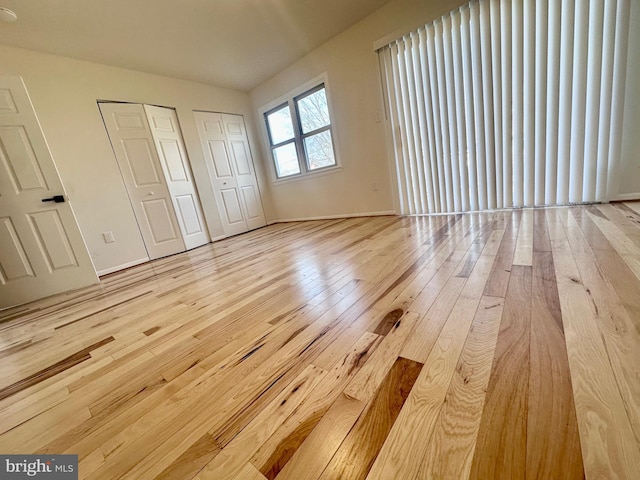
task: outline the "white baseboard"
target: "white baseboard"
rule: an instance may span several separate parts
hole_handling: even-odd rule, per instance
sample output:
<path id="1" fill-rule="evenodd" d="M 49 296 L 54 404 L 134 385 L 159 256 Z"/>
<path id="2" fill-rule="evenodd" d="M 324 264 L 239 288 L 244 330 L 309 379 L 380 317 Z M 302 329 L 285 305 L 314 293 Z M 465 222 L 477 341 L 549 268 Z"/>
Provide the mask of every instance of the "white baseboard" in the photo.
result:
<path id="1" fill-rule="evenodd" d="M 640 198 L 640 192 L 638 193 L 618 194 L 616 199 L 614 199 L 620 201 L 635 200 L 639 200 Z"/>
<path id="2" fill-rule="evenodd" d="M 144 258 L 140 259 L 120 265 L 96 272 L 99 277 L 135 266 L 150 261 L 149 256 Z"/>
<path id="3" fill-rule="evenodd" d="M 306 217 L 279 219 L 270 223 L 275 223 L 296 222 L 300 221 L 323 220 L 338 219 L 345 218 L 364 217 L 379 216 L 396 215 L 396 211 L 380 211 L 376 212 L 350 213 L 322 216 Z"/>

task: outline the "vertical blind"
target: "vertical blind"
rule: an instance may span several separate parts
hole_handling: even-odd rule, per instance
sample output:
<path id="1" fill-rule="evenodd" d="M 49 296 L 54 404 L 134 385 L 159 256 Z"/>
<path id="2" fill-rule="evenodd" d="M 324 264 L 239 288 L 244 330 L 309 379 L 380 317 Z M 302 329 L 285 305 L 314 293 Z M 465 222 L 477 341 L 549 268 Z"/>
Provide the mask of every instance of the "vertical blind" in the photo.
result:
<path id="1" fill-rule="evenodd" d="M 630 9 L 629 0 L 476 0 L 378 50 L 394 152 L 401 212 L 407 214 L 471 211 L 499 208 L 607 201 L 616 192 L 620 159 Z"/>

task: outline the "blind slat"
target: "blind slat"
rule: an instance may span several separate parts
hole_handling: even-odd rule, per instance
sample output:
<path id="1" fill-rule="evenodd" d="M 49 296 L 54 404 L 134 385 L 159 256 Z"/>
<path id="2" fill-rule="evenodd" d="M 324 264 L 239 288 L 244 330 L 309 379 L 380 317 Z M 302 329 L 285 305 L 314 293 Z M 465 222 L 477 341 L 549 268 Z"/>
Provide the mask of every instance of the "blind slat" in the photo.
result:
<path id="1" fill-rule="evenodd" d="M 520 1 L 512 3 L 512 100 L 513 104 L 512 117 L 513 152 L 513 202 L 514 206 L 524 206 L 524 175 L 523 152 L 523 40 L 523 17 L 522 19 L 523 7 Z"/>
<path id="2" fill-rule="evenodd" d="M 478 185 L 478 199 L 479 207 L 482 211 L 488 208 L 486 159 L 485 131 L 484 118 L 484 103 L 482 77 L 481 49 L 480 43 L 476 41 L 471 43 L 471 57 L 472 61 L 471 66 L 473 82 L 473 92 L 474 102 L 477 108 L 474 109 L 475 118 L 476 136 L 475 152 L 476 158 L 476 169 Z M 471 38 L 475 39 L 480 38 L 480 13 L 478 3 L 471 3 L 470 8 L 470 30 Z"/>
<path id="3" fill-rule="evenodd" d="M 588 28 L 589 42 L 587 65 L 585 117 L 585 135 L 584 172 L 582 190 L 582 201 L 595 201 L 598 141 L 598 132 L 600 109 L 600 95 L 602 67 L 602 41 L 604 9 L 603 11 L 604 2 L 593 2 L 589 3 L 589 24 Z"/>
<path id="4" fill-rule="evenodd" d="M 511 17 L 511 3 L 495 0 L 500 6 L 501 62 L 502 97 L 501 101 L 502 107 L 502 144 L 503 166 L 503 188 L 502 197 L 503 201 L 501 206 L 513 206 L 513 163 L 512 110 L 512 40 Z"/>
<path id="5" fill-rule="evenodd" d="M 464 86 L 465 122 L 465 126 L 467 137 L 467 163 L 469 175 L 469 185 L 470 207 L 471 211 L 480 209 L 478 200 L 479 196 L 477 170 L 476 150 L 475 146 L 476 142 L 475 126 L 474 119 L 475 118 L 472 76 L 467 73 L 463 76 Z M 461 37 L 462 67 L 464 72 L 468 72 L 472 69 L 471 54 L 470 15 L 470 9 L 464 9 L 461 13 Z"/>
<path id="6" fill-rule="evenodd" d="M 534 134 L 534 153 L 533 157 L 535 173 L 534 205 L 545 205 L 546 147 L 547 101 L 547 91 L 546 84 L 547 80 L 548 42 L 548 0 L 535 0 L 535 101 Z"/>
<path id="7" fill-rule="evenodd" d="M 574 0 L 563 0 L 561 10 L 561 43 L 559 85 L 558 146 L 557 160 L 558 164 L 557 195 L 556 204 L 565 204 L 569 202 L 570 166 L 571 138 L 572 87 L 573 79 L 573 46 L 574 24 L 573 20 L 575 9 Z"/>
<path id="8" fill-rule="evenodd" d="M 503 81 L 502 74 L 503 70 L 502 65 L 502 43 L 500 21 L 501 15 L 500 8 L 501 0 L 491 0 L 490 5 L 490 26 L 491 48 L 491 66 L 493 73 L 492 77 L 493 81 L 493 104 L 494 148 L 495 180 L 496 178 L 495 191 L 496 199 L 495 207 L 500 208 L 504 208 L 504 192 L 505 188 L 504 171 L 505 170 L 502 138 L 503 134 L 502 119 L 503 114 L 502 105 L 502 85 Z"/>
<path id="9" fill-rule="evenodd" d="M 584 145 L 586 102 L 587 49 L 588 27 L 588 0 L 577 0 L 575 12 L 573 71 L 572 96 L 571 131 L 570 172 L 569 199 L 570 203 L 579 203 L 582 195 L 584 168 Z"/>
<path id="10" fill-rule="evenodd" d="M 524 0 L 523 21 L 523 111 L 523 155 L 524 173 L 523 178 L 524 184 L 523 188 L 524 206 L 533 206 L 535 202 L 535 114 L 535 29 L 535 0 Z"/>
<path id="11" fill-rule="evenodd" d="M 561 25 L 561 0 L 549 0 L 548 50 L 547 54 L 548 60 L 546 81 L 547 85 L 546 120 L 545 169 L 545 189 L 544 204 L 551 205 L 556 203 L 557 194 L 558 158 L 557 159 L 558 145 L 559 111 L 560 67 Z"/>
<path id="12" fill-rule="evenodd" d="M 468 211 L 470 208 L 469 198 L 470 194 L 469 188 L 465 188 L 469 183 L 468 167 L 467 162 L 468 157 L 467 150 L 467 136 L 465 120 L 465 104 L 462 56 L 462 35 L 461 26 L 459 21 L 454 21 L 452 27 L 453 69 L 455 89 L 456 105 L 456 116 L 460 186 L 461 207 L 462 211 Z"/>

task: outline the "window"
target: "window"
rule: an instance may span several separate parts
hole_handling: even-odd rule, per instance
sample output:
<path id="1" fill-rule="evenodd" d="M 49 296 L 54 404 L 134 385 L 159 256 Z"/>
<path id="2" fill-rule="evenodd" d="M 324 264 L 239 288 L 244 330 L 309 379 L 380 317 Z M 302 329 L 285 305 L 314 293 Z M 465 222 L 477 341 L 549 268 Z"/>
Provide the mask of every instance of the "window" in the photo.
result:
<path id="1" fill-rule="evenodd" d="M 271 109 L 264 114 L 272 156 L 276 173 L 278 179 L 312 172 L 332 167 L 337 165 L 331 128 L 331 122 L 325 86 L 323 83 Z"/>

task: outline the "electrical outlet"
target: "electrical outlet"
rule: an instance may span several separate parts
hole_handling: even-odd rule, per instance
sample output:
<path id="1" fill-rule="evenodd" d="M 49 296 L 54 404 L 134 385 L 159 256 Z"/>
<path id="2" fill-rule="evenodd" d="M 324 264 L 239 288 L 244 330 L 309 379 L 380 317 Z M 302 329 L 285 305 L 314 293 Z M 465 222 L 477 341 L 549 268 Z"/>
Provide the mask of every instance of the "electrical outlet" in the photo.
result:
<path id="1" fill-rule="evenodd" d="M 110 232 L 103 232 L 103 234 L 102 235 L 105 242 L 106 243 L 111 243 L 115 242 L 115 238 L 114 237 L 113 232 L 109 231 Z"/>
<path id="2" fill-rule="evenodd" d="M 378 191 L 378 186 L 377 182 L 373 182 L 372 185 L 372 191 Z"/>

